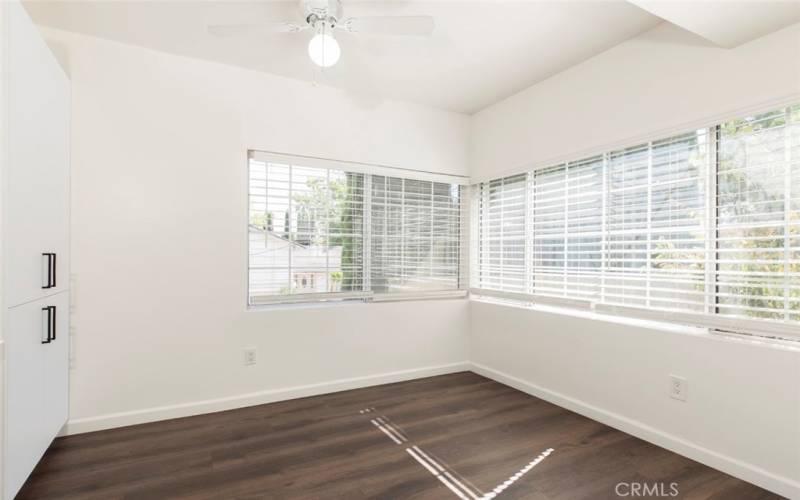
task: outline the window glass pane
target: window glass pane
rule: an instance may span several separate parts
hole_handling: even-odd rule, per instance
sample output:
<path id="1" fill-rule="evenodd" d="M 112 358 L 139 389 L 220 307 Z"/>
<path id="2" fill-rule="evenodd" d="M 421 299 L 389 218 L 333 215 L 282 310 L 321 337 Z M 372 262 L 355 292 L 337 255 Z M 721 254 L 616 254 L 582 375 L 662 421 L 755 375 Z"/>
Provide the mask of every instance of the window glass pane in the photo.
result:
<path id="1" fill-rule="evenodd" d="M 459 186 L 450 184 L 373 175 L 371 179 L 370 228 L 371 245 L 370 260 L 370 282 L 373 293 L 395 293 L 453 290 L 459 289 L 460 244 L 460 209 L 461 199 Z"/>
<path id="2" fill-rule="evenodd" d="M 652 143 L 650 194 L 649 291 L 649 305 L 656 308 L 702 312 L 707 310 L 706 289 L 706 269 L 708 154 L 708 131 L 705 129 Z"/>
<path id="3" fill-rule="evenodd" d="M 363 201 L 364 174 L 336 170 L 266 162 L 250 159 L 249 282 L 249 298 L 283 295 L 331 293 L 363 290 Z"/>
<path id="4" fill-rule="evenodd" d="M 792 156 L 796 124 L 792 124 L 792 109 L 783 109 L 724 123 L 719 128 L 718 210 L 719 214 L 718 237 L 717 309 L 719 314 L 772 319 L 787 319 L 797 296 L 796 280 L 797 264 L 790 261 L 792 233 L 796 230 L 791 219 L 797 213 L 789 208 L 794 170 Z"/>
<path id="5" fill-rule="evenodd" d="M 532 189 L 533 193 L 533 291 L 539 294 L 564 296 L 566 289 L 567 198 L 566 181 L 566 167 L 562 165 L 546 169 L 538 170 L 533 173 Z"/>
<path id="6" fill-rule="evenodd" d="M 606 213 L 607 221 L 607 243 L 606 276 L 603 294 L 604 300 L 610 303 L 641 306 L 647 305 L 648 254 L 649 242 L 648 224 L 649 220 L 649 145 L 643 145 L 610 153 L 608 163 L 608 184 Z"/>
<path id="7" fill-rule="evenodd" d="M 595 157 L 582 161 L 535 171 L 530 189 L 532 201 L 532 228 L 533 236 L 531 274 L 533 293 L 577 299 L 598 299 L 601 284 L 603 200 L 603 157 Z"/>
<path id="8" fill-rule="evenodd" d="M 477 254 L 477 268 L 474 277 L 477 288 L 519 292 L 525 292 L 525 204 L 527 181 L 527 175 L 523 174 L 481 184 L 477 189 L 475 201 L 477 205 L 476 215 L 481 222 L 477 232 L 478 244 L 476 250 Z"/>

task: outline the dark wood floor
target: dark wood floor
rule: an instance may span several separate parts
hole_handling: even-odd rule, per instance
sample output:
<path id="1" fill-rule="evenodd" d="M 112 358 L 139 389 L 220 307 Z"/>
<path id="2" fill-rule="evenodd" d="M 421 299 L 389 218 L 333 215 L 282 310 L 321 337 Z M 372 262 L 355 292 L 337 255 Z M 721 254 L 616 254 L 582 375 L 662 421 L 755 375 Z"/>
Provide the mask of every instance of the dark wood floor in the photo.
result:
<path id="1" fill-rule="evenodd" d="M 769 492 L 581 416 L 475 374 L 466 372 L 217 413 L 66 437 L 56 440 L 17 498 L 26 499 L 69 498 L 124 499 L 196 498 L 201 499 L 291 499 L 372 498 L 459 499 L 435 473 L 442 475 L 465 498 L 534 499 L 538 500 L 619 498 L 614 491 L 617 483 L 663 484 L 664 492 L 670 494 L 670 483 L 676 482 L 680 498 L 734 500 L 779 498 Z M 443 468 L 441 473 L 430 461 L 426 469 L 406 449 L 421 450 Z M 370 421 L 379 417 L 397 431 L 393 439 Z M 534 466 L 525 468 L 547 449 L 554 450 Z M 502 492 L 494 489 L 506 483 Z"/>

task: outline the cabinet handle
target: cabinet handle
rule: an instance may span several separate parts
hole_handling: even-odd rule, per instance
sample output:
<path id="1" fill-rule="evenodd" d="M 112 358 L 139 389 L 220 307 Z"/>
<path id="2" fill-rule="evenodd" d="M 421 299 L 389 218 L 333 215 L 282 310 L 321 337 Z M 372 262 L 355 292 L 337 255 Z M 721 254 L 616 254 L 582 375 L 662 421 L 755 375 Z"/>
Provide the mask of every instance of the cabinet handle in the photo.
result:
<path id="1" fill-rule="evenodd" d="M 42 286 L 43 289 L 51 288 L 52 272 L 51 273 L 52 267 L 52 253 L 44 253 L 41 255 L 47 259 L 46 272 L 43 268 L 43 275 L 46 275 L 46 282 Z"/>
<path id="2" fill-rule="evenodd" d="M 47 344 L 51 342 L 51 336 L 52 314 L 52 310 L 50 306 L 46 307 L 42 307 L 42 311 L 47 313 L 46 328 L 46 340 L 41 341 L 42 344 Z"/>
<path id="3" fill-rule="evenodd" d="M 57 286 L 56 281 L 56 275 L 57 277 L 56 269 L 57 257 L 56 253 L 52 253 L 52 263 L 51 270 L 52 268 L 51 274 L 52 278 L 50 281 L 51 287 L 55 287 Z"/>
<path id="4" fill-rule="evenodd" d="M 52 336 L 49 340 L 56 340 L 56 324 L 57 326 L 56 317 L 56 306 L 48 306 L 48 308 L 52 310 L 51 323 L 52 326 L 50 330 Z"/>
<path id="5" fill-rule="evenodd" d="M 44 289 L 47 289 L 51 288 L 56 287 L 56 263 L 57 259 L 55 253 L 43 253 L 42 256 L 47 258 L 47 283 L 41 287 Z"/>

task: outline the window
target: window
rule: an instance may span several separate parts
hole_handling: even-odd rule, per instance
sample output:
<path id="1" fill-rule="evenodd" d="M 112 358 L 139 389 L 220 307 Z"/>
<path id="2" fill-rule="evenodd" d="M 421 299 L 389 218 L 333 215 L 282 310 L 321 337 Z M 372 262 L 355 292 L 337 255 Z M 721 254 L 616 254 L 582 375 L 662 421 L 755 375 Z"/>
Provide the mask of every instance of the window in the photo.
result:
<path id="1" fill-rule="evenodd" d="M 530 290 L 533 294 L 564 296 L 572 298 L 594 298 L 599 292 L 601 284 L 600 279 L 602 240 L 601 230 L 602 214 L 603 163 L 601 158 L 592 158 L 587 160 L 540 170 L 532 173 L 531 231 L 533 236 Z"/>
<path id="2" fill-rule="evenodd" d="M 708 142 L 708 132 L 705 129 L 611 153 L 608 157 L 608 170 L 606 214 L 607 262 L 602 299 L 604 303 L 683 311 L 703 311 L 705 307 L 706 225 Z"/>
<path id="3" fill-rule="evenodd" d="M 524 274 L 525 270 L 524 252 L 525 246 L 525 211 L 526 175 L 518 175 L 478 185 L 475 190 L 476 218 L 479 222 L 478 227 L 478 240 L 476 274 L 474 281 L 478 287 L 515 292 L 523 292 L 525 288 Z"/>
<path id="4" fill-rule="evenodd" d="M 350 169 L 348 164 L 252 152 L 249 164 L 249 301 L 251 305 L 303 301 L 357 299 L 365 300 L 456 291 L 464 288 L 462 277 L 462 188 L 459 184 L 372 174 Z"/>
<path id="5" fill-rule="evenodd" d="M 472 285 L 478 293 L 538 301 L 562 300 L 616 312 L 656 311 L 658 316 L 703 325 L 762 333 L 790 333 L 800 319 L 800 105 L 744 118 L 584 159 L 476 185 L 475 258 Z"/>
<path id="6" fill-rule="evenodd" d="M 739 315 L 777 320 L 800 321 L 800 105 L 725 123 L 718 127 L 719 155 L 717 177 L 718 187 L 717 208 L 718 214 L 717 261 L 719 268 L 717 275 L 717 313 L 727 315 Z"/>
<path id="7" fill-rule="evenodd" d="M 457 185 L 373 175 L 371 181 L 372 188 L 370 209 L 371 231 L 371 252 L 370 281 L 373 292 L 381 293 L 455 290 L 459 288 L 461 240 L 460 232 L 461 218 L 461 188 Z"/>

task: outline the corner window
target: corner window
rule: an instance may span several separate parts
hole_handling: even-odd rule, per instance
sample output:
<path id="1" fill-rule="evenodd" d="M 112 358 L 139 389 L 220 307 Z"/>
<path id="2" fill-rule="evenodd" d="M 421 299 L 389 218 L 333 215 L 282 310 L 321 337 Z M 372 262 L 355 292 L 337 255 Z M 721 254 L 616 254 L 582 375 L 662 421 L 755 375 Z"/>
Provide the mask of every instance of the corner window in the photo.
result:
<path id="1" fill-rule="evenodd" d="M 625 314 L 648 312 L 651 316 L 721 329 L 796 338 L 800 313 L 800 104 L 653 141 L 472 186 L 475 204 L 473 289 L 479 294 L 537 302 L 580 303 L 582 307 Z"/>

